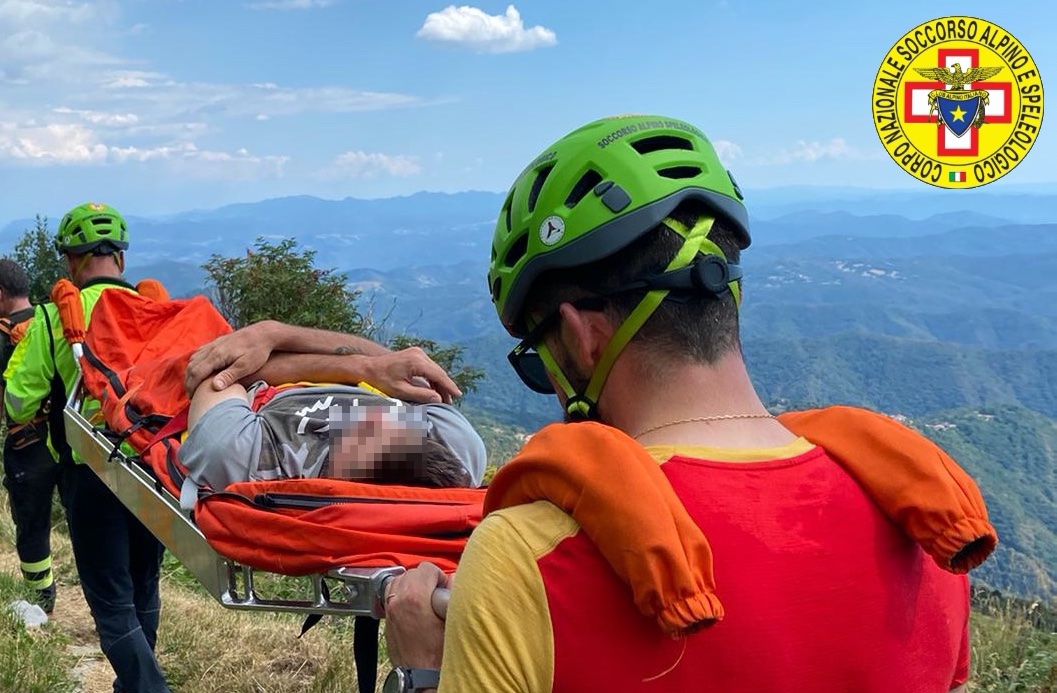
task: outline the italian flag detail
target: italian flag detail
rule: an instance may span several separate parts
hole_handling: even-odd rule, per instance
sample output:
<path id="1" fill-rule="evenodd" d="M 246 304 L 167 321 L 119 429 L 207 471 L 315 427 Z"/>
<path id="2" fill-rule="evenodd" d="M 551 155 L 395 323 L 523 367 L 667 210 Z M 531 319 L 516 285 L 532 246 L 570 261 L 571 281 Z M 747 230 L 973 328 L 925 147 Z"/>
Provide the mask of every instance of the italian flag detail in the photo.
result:
<path id="1" fill-rule="evenodd" d="M 963 171 L 949 171 L 949 182 L 966 182 L 966 173 Z"/>

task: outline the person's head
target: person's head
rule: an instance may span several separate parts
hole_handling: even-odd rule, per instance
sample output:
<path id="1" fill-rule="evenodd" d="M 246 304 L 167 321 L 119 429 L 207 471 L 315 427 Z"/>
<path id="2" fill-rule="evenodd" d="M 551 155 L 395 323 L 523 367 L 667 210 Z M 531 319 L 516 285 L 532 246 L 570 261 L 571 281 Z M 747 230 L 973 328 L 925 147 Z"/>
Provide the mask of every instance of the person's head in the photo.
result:
<path id="1" fill-rule="evenodd" d="M 350 411 L 331 412 L 330 421 L 332 442 L 327 476 L 389 484 L 414 485 L 437 487 L 466 487 L 476 485 L 473 472 L 483 471 L 486 455 L 483 441 L 465 418 L 451 405 L 377 405 L 359 406 Z"/>
<path id="2" fill-rule="evenodd" d="M 17 262 L 3 257 L 0 261 L 0 316 L 7 316 L 16 311 L 29 305 L 28 295 L 29 289 L 29 279 L 24 269 Z"/>
<path id="3" fill-rule="evenodd" d="M 78 284 L 95 276 L 120 276 L 124 269 L 124 252 L 129 246 L 127 224 L 118 211 L 109 205 L 93 202 L 89 202 L 78 206 L 69 211 L 60 222 L 55 239 L 55 250 L 66 259 L 71 280 Z"/>
<path id="4" fill-rule="evenodd" d="M 510 334 L 523 340 L 509 357 L 525 384 L 541 393 L 558 391 L 569 419 L 598 418 L 597 404 L 614 362 L 625 351 L 645 383 L 658 382 L 675 367 L 687 363 L 710 364 L 739 349 L 740 251 L 751 243 L 742 193 L 703 133 L 689 123 L 661 116 L 625 116 L 598 120 L 580 128 L 551 145 L 518 176 L 504 203 L 493 239 L 489 285 L 499 317 Z"/>

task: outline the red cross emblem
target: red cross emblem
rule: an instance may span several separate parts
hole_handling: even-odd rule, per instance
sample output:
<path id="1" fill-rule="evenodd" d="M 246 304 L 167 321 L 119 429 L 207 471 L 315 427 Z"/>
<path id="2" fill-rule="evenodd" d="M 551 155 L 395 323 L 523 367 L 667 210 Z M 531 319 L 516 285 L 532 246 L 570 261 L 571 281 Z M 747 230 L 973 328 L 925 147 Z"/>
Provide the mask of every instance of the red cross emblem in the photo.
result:
<path id="1" fill-rule="evenodd" d="M 937 156 L 979 157 L 979 132 L 974 126 L 962 137 L 957 137 L 932 114 L 928 94 L 933 90 L 951 87 L 939 81 L 905 81 L 904 86 L 904 98 L 903 121 L 907 123 L 935 123 L 937 127 Z M 1012 123 L 1012 83 L 1008 81 L 981 81 L 971 83 L 971 89 L 987 89 L 990 103 L 986 108 L 984 123 Z M 979 48 L 945 48 L 938 50 L 939 67 L 950 68 L 956 63 L 972 68 L 979 67 Z"/>

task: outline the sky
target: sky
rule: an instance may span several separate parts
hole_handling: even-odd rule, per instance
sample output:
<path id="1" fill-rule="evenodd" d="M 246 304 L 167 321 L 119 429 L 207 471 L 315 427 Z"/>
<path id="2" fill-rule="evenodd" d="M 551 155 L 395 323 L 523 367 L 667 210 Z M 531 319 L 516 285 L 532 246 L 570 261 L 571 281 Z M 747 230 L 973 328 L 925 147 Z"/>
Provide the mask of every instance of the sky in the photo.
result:
<path id="1" fill-rule="evenodd" d="M 605 3 L 563 0 L 530 0 L 453 5 L 427 0 L 0 0 L 0 222 L 41 213 L 56 216 L 85 200 L 103 200 L 130 214 L 156 215 L 302 193 L 327 198 L 397 196 L 419 191 L 506 190 L 523 167 L 552 141 L 594 118 L 621 113 L 654 113 L 690 120 L 706 132 L 745 189 L 791 185 L 847 185 L 934 190 L 916 182 L 888 158 L 874 131 L 869 103 L 874 76 L 892 44 L 916 24 L 953 13 L 985 18 L 1012 32 L 1031 52 L 1045 84 L 1057 84 L 1057 43 L 1052 40 L 1057 3 L 1025 1 L 936 3 L 900 0 L 876 3 L 709 0 L 610 0 Z M 1044 125 L 1031 153 L 1014 172 L 985 188 L 1057 182 L 1057 135 Z"/>

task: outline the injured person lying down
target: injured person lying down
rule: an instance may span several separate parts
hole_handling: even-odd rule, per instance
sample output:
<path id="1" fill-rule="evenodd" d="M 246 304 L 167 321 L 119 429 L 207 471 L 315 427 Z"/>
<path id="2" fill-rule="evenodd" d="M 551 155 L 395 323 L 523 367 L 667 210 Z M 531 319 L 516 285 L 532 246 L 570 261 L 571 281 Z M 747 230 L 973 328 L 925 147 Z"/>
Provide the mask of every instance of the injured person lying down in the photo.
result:
<path id="1" fill-rule="evenodd" d="M 462 414 L 453 405 L 440 403 L 414 404 L 390 398 L 363 382 L 358 385 L 310 385 L 301 383 L 273 386 L 260 380 L 247 388 L 239 383 L 215 392 L 207 381 L 194 392 L 189 415 L 187 437 L 180 449 L 180 460 L 188 471 L 181 493 L 181 507 L 191 511 L 202 487 L 220 491 L 235 482 L 305 477 L 324 477 L 392 484 L 443 487 L 480 486 L 486 465 L 485 443 Z"/>

